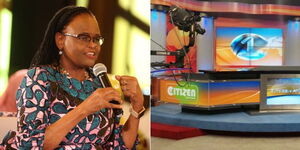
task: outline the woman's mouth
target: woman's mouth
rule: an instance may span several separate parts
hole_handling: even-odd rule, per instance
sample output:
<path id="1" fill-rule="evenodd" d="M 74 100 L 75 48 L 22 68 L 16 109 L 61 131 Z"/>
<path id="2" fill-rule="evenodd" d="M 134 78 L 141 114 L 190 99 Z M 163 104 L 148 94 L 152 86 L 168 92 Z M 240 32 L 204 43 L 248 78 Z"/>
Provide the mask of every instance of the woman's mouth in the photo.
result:
<path id="1" fill-rule="evenodd" d="M 94 59 L 96 57 L 96 53 L 94 52 L 88 52 L 87 51 L 86 56 L 88 56 L 88 58 Z"/>

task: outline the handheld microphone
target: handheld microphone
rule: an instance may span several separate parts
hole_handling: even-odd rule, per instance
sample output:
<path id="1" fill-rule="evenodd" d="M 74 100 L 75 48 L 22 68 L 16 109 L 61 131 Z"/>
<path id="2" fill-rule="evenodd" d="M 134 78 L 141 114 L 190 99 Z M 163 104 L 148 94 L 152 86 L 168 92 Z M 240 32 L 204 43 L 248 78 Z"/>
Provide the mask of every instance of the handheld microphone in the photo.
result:
<path id="1" fill-rule="evenodd" d="M 96 63 L 98 64 L 94 65 L 93 70 L 94 75 L 100 80 L 100 84 L 101 84 L 103 88 L 112 87 L 112 86 L 107 75 L 107 69 L 105 65 L 101 63 Z M 113 101 L 110 101 L 110 103 L 117 104 L 121 104 L 117 101 L 115 100 L 111 100 Z"/>

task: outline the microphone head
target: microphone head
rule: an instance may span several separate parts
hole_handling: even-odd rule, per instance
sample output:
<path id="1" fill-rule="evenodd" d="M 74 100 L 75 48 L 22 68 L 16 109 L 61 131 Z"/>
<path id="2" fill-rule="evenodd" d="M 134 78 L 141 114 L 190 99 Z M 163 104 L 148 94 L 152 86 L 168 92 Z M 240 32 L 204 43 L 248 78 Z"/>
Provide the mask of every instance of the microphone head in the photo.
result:
<path id="1" fill-rule="evenodd" d="M 94 75 L 97 76 L 102 73 L 106 73 L 107 71 L 107 69 L 105 65 L 101 63 L 98 63 L 94 65 L 93 70 Z"/>

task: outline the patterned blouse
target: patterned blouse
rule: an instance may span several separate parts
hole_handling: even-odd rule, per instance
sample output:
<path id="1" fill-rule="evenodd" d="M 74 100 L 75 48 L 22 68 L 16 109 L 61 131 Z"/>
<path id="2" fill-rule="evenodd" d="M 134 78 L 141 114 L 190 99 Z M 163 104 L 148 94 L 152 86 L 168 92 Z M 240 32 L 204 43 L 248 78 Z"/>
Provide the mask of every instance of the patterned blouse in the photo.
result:
<path id="1" fill-rule="evenodd" d="M 89 79 L 80 82 L 76 79 L 72 78 L 61 73 L 51 67 L 44 66 L 30 69 L 22 81 L 20 87 L 17 92 L 18 122 L 18 132 L 9 132 L 6 136 L 3 141 L 6 142 L 5 147 L 8 149 L 42 149 L 44 141 L 45 129 L 50 125 L 54 123 L 77 106 L 96 90 L 97 88 L 101 88 L 101 84 L 97 78 L 91 74 Z M 122 112 L 118 114 L 113 113 L 113 109 L 101 109 L 101 110 L 88 116 L 77 124 L 65 137 L 57 149 L 62 150 L 98 149 L 113 150 L 127 149 L 124 143 L 121 135 L 122 125 L 119 125 L 120 117 L 122 116 Z"/>

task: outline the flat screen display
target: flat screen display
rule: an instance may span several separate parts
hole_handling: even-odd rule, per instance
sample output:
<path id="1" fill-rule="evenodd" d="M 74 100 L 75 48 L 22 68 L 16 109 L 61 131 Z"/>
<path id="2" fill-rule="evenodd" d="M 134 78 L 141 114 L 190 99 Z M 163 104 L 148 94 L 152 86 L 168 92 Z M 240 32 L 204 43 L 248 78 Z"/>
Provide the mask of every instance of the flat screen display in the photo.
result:
<path id="1" fill-rule="evenodd" d="M 283 49 L 283 30 L 280 28 L 256 28 L 234 27 L 216 27 L 216 56 L 215 63 L 217 70 L 222 70 L 222 68 L 235 68 L 239 67 L 241 68 L 245 67 L 266 66 L 281 66 L 283 61 L 283 55 L 282 57 Z"/>
<path id="2" fill-rule="evenodd" d="M 300 74 L 264 74 L 266 75 L 261 75 L 261 105 L 260 105 L 263 110 L 274 109 L 300 109 Z"/>

